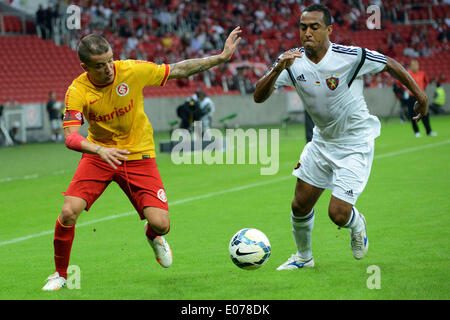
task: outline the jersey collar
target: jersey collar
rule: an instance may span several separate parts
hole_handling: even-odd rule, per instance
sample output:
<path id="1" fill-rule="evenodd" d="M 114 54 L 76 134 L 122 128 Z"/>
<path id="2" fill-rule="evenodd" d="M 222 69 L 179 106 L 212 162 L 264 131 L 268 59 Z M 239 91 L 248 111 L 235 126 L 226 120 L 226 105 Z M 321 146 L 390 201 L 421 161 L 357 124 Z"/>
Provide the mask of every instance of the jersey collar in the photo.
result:
<path id="1" fill-rule="evenodd" d="M 321 60 L 317 63 L 312 62 L 307 56 L 305 51 L 306 62 L 307 61 L 312 66 L 316 68 L 320 68 L 323 64 L 325 64 L 331 54 L 332 50 L 333 43 L 331 42 L 329 42 L 329 46 L 326 53 Z"/>

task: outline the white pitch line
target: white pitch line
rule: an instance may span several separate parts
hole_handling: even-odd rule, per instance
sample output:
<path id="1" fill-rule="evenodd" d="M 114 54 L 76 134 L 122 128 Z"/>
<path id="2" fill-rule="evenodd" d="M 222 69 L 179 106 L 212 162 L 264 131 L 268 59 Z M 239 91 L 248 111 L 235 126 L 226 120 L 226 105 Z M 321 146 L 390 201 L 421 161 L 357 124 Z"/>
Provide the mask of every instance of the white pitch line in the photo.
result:
<path id="1" fill-rule="evenodd" d="M 273 179 L 268 181 L 246 185 L 239 187 L 224 190 L 210 193 L 194 197 L 178 200 L 169 203 L 169 207 L 185 203 L 216 196 L 229 193 L 243 190 L 264 185 L 270 184 L 293 178 L 290 176 L 286 176 L 277 179 Z M 136 210 L 109 216 L 95 220 L 77 223 L 77 228 L 80 227 L 90 225 L 97 223 L 114 219 L 131 215 L 136 214 Z M 34 238 L 54 233 L 54 229 L 26 236 L 0 242 L 0 246 L 15 243 Z"/>
<path id="2" fill-rule="evenodd" d="M 18 180 L 22 180 L 37 179 L 43 177 L 36 173 L 34 174 L 32 174 L 24 176 L 16 177 L 12 177 L 0 178 L 0 183 L 9 182 Z M 49 175 L 54 176 L 65 174 L 70 172 L 70 170 L 58 170 L 60 171 L 56 171 Z"/>
<path id="3" fill-rule="evenodd" d="M 285 180 L 292 178 L 292 176 L 286 176 L 267 181 L 256 183 L 210 193 L 194 197 L 169 202 L 169 207 L 172 206 L 221 195 L 251 188 L 279 182 Z M 375 159 L 387 158 L 401 154 L 412 152 L 444 145 L 450 143 L 449 139 L 444 141 L 427 145 L 409 148 L 393 152 L 383 154 L 375 156 Z M 80 227 L 90 225 L 97 223 L 131 215 L 136 214 L 135 210 L 127 212 L 109 216 L 95 220 L 77 223 L 77 228 Z M 50 230 L 37 233 L 0 242 L 0 246 L 11 244 L 46 235 L 54 233 L 54 230 Z"/>
<path id="4" fill-rule="evenodd" d="M 450 143 L 450 140 L 446 140 L 440 142 L 426 145 L 414 147 L 409 148 L 397 151 L 387 153 L 376 156 L 374 157 L 377 159 L 389 157 L 397 155 L 406 153 L 435 147 L 443 145 L 448 144 Z"/>

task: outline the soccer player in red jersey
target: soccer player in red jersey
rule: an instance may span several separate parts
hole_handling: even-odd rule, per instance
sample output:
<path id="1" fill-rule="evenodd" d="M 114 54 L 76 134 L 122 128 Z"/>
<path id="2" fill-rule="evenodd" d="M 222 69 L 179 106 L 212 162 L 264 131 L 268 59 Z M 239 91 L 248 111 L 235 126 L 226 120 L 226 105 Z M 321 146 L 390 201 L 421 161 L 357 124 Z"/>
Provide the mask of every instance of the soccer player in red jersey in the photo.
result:
<path id="1" fill-rule="evenodd" d="M 155 146 L 152 126 L 144 111 L 142 89 L 147 86 L 164 86 L 168 80 L 176 78 L 185 78 L 206 70 L 229 60 L 240 42 L 241 28 L 237 27 L 229 35 L 220 54 L 199 59 L 191 59 L 171 64 L 157 65 L 151 62 L 132 60 L 114 61 L 111 46 L 103 37 L 93 34 L 82 38 L 77 49 L 82 68 L 87 71 L 74 80 L 67 90 L 65 98 L 65 114 L 63 123 L 65 142 L 69 149 L 82 153 L 81 161 L 65 194 L 62 210 L 56 221 L 54 239 L 54 249 L 55 273 L 48 277 L 46 285 L 42 289 L 48 291 L 57 290 L 65 286 L 76 221 L 83 210 L 87 211 L 106 188 L 111 181 L 115 181 L 129 198 L 142 220 L 146 219 L 145 234 L 160 265 L 167 268 L 172 264 L 172 252 L 164 236 L 169 232 L 170 226 L 166 194 L 155 161 Z M 79 130 L 85 119 L 89 123 L 87 139 L 80 135 Z"/>

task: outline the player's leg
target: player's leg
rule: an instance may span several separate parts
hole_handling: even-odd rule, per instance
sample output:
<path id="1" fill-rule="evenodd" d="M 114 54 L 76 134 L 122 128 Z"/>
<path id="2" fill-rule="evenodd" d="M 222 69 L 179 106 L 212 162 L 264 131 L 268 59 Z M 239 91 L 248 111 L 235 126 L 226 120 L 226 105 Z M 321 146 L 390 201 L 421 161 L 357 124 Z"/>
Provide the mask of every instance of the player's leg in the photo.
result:
<path id="1" fill-rule="evenodd" d="M 359 213 L 358 209 L 352 204 L 338 198 L 332 195 L 329 205 L 329 217 L 338 227 L 342 228 L 346 228 L 350 229 L 352 233 L 357 233 L 361 232 L 364 228 L 364 220 L 363 216 Z"/>
<path id="2" fill-rule="evenodd" d="M 344 201 L 333 196 L 332 195 L 329 206 L 329 216 L 334 223 L 340 227 L 349 229 L 351 238 L 351 247 L 353 255 L 356 259 L 362 259 L 366 254 L 368 250 L 369 244 L 367 233 L 366 221 L 364 217 L 353 204 Z"/>
<path id="3" fill-rule="evenodd" d="M 332 196 L 329 205 L 328 211 L 330 219 L 339 227 L 349 229 L 351 240 L 351 245 L 353 256 L 357 259 L 362 259 L 367 253 L 369 244 L 367 236 L 367 228 L 365 218 L 354 205 L 366 186 L 370 173 L 373 160 L 374 150 L 374 140 L 356 145 L 339 145 L 339 151 L 334 156 L 333 160 L 335 168 L 334 173 L 334 185 L 332 189 Z"/>
<path id="4" fill-rule="evenodd" d="M 62 278 L 67 278 L 67 269 L 69 264 L 70 254 L 75 233 L 75 224 L 82 211 L 86 208 L 87 204 L 85 200 L 78 197 L 70 196 L 65 196 L 61 213 L 58 217 L 55 225 L 54 244 L 54 257 L 56 270 Z"/>
<path id="5" fill-rule="evenodd" d="M 291 216 L 292 230 L 295 242 L 298 249 L 298 256 L 306 260 L 312 259 L 311 240 L 311 234 L 314 224 L 314 206 L 324 189 L 313 186 L 299 179 L 298 178 L 295 190 L 295 195 L 291 207 L 292 211 Z"/>
<path id="6" fill-rule="evenodd" d="M 328 212 L 330 218 L 336 225 L 343 228 L 345 224 L 346 226 L 350 221 L 353 205 L 332 195 L 329 205 Z"/>
<path id="7" fill-rule="evenodd" d="M 291 205 L 291 216 L 292 232 L 297 249 L 297 252 L 291 256 L 288 260 L 277 268 L 277 270 L 293 270 L 303 268 L 313 267 L 314 263 L 311 246 L 311 235 L 314 224 L 314 206 L 324 189 L 315 187 L 299 179 L 297 179 L 294 198 Z"/>
<path id="8" fill-rule="evenodd" d="M 83 210 L 88 210 L 91 206 L 102 193 L 111 181 L 113 170 L 98 156 L 84 154 L 80 162 L 73 178 L 66 192 L 62 193 L 65 195 L 61 212 L 57 219 L 55 226 L 54 243 L 54 247 L 55 273 L 48 278 L 48 282 L 43 288 L 43 290 L 57 290 L 64 287 L 67 276 L 67 270 L 69 262 L 72 245 L 74 238 L 76 221 Z"/>
<path id="9" fill-rule="evenodd" d="M 156 164 L 155 159 L 140 160 L 124 162 L 116 173 L 115 180 L 127 195 L 142 220 L 146 219 L 145 230 L 146 237 L 155 254 L 156 260 L 164 267 L 169 267 L 172 263 L 172 253 L 164 235 L 168 233 L 170 228 L 170 224 L 167 200 L 163 184 Z"/>
<path id="10" fill-rule="evenodd" d="M 170 267 L 173 261 L 172 252 L 169 245 L 165 239 L 164 235 L 168 233 L 170 229 L 170 223 L 169 218 L 168 211 L 155 207 L 145 207 L 143 213 L 145 217 L 146 217 L 147 221 L 145 225 L 145 232 L 147 239 L 155 254 L 156 259 L 160 265 L 166 268 Z"/>
<path id="11" fill-rule="evenodd" d="M 148 232 L 146 232 L 147 236 L 151 239 L 155 238 L 155 237 L 164 235 L 168 233 L 170 229 L 170 221 L 168 211 L 155 207 L 144 207 L 143 214 L 147 220 L 149 228 Z"/>
<path id="12" fill-rule="evenodd" d="M 78 218 L 81 213 L 86 207 L 86 201 L 80 198 L 71 196 L 65 196 L 63 206 L 61 212 L 56 221 L 54 235 L 54 251 L 55 273 L 48 277 L 48 281 L 42 290 L 49 291 L 58 290 L 64 287 L 67 279 L 67 269 L 69 265 L 70 254 L 75 234 L 75 225 Z"/>
<path id="13" fill-rule="evenodd" d="M 313 267 L 314 263 L 311 247 L 311 235 L 314 224 L 314 206 L 319 198 L 328 182 L 329 171 L 324 163 L 321 159 L 320 152 L 317 145 L 312 142 L 306 145 L 302 153 L 298 164 L 293 173 L 297 178 L 297 183 L 295 189 L 294 198 L 291 204 L 291 216 L 292 232 L 297 248 L 297 252 L 290 257 L 286 262 L 278 267 L 277 270 L 290 270 L 302 268 Z"/>

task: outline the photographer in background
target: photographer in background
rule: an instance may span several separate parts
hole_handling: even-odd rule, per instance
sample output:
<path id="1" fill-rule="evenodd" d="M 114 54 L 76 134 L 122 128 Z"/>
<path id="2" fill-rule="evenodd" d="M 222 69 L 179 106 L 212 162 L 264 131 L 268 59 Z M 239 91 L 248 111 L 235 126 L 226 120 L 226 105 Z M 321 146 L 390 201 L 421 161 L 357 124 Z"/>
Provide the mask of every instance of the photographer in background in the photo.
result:
<path id="1" fill-rule="evenodd" d="M 200 109 L 198 101 L 192 96 L 187 99 L 184 103 L 177 107 L 177 116 L 181 119 L 180 128 L 190 130 L 192 125 L 194 121 L 200 120 L 199 115 Z"/>
<path id="2" fill-rule="evenodd" d="M 199 104 L 199 108 L 200 108 L 198 116 L 199 118 L 198 120 L 202 121 L 202 127 L 203 131 L 211 127 L 212 117 L 213 114 L 215 110 L 215 106 L 212 100 L 208 97 L 204 91 L 198 90 L 196 93 L 197 100 Z"/>

